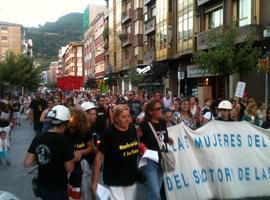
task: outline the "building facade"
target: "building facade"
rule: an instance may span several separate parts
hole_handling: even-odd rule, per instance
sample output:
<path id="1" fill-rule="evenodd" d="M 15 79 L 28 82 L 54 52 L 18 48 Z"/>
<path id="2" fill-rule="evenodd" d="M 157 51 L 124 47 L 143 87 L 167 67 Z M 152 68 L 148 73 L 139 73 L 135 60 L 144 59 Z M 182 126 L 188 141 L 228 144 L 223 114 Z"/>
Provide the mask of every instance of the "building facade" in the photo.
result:
<path id="1" fill-rule="evenodd" d="M 83 42 L 71 42 L 67 47 L 67 48 L 63 56 L 63 65 L 64 63 L 63 70 L 64 76 L 79 76 L 84 77 L 83 54 Z"/>
<path id="2" fill-rule="evenodd" d="M 205 74 L 193 63 L 192 54 L 198 50 L 207 50 L 208 34 L 214 29 L 219 29 L 223 32 L 228 26 L 237 25 L 237 43 L 243 42 L 246 36 L 252 32 L 256 41 L 256 45 L 264 46 L 265 42 L 265 38 L 263 38 L 263 31 L 266 26 L 270 24 L 270 11 L 270 2 L 266 0 L 143 0 L 107 0 L 107 22 L 110 37 L 108 39 L 108 60 L 107 65 L 110 70 L 110 74 L 116 81 L 116 91 L 119 93 L 133 88 L 130 81 L 127 77 L 138 67 L 143 67 L 150 66 L 151 69 L 149 75 L 137 85 L 141 89 L 146 90 L 151 93 L 155 90 L 159 90 L 164 93 L 169 87 L 173 94 L 180 96 L 188 96 L 193 95 L 197 96 L 203 93 L 207 93 L 209 98 L 225 97 L 224 88 L 225 87 L 223 78 L 213 74 Z M 252 82 L 250 76 L 239 75 L 235 77 L 230 77 L 230 96 L 233 96 L 237 81 L 241 80 L 247 82 L 247 87 L 251 96 L 255 96 L 262 100 L 264 79 L 263 74 L 257 74 L 255 78 L 260 84 L 261 91 L 252 86 Z M 160 74 L 157 76 L 151 76 L 156 73 Z"/>
<path id="3" fill-rule="evenodd" d="M 55 62 L 51 62 L 51 65 L 50 63 L 49 69 L 47 75 L 47 82 L 51 83 L 55 83 L 57 82 L 58 72 L 59 67 L 59 63 L 57 61 Z"/>
<path id="4" fill-rule="evenodd" d="M 0 20 L 0 59 L 1 61 L 5 59 L 6 57 L 7 52 L 13 52 L 19 54 L 21 54 L 23 51 L 24 31 L 23 26 L 18 24 L 6 22 L 1 22 Z"/>
<path id="5" fill-rule="evenodd" d="M 228 27 L 232 26 L 236 26 L 237 35 L 236 42 L 239 43 L 243 42 L 246 37 L 251 34 L 253 35 L 256 45 L 263 47 L 270 48 L 266 40 L 263 35 L 264 30 L 270 23 L 270 13 L 268 12 L 270 9 L 270 2 L 263 0 L 229 0 L 211 1 L 199 1 L 197 2 L 199 18 L 200 19 L 199 24 L 200 24 L 199 31 L 197 35 L 197 49 L 202 50 L 207 49 L 207 39 L 210 32 L 214 29 L 220 28 L 224 31 Z M 234 96 L 237 81 L 243 81 L 247 83 L 246 87 L 248 92 L 250 96 L 254 96 L 260 101 L 264 101 L 265 91 L 265 75 L 262 73 L 256 73 L 258 74 L 246 75 L 238 74 L 230 77 L 230 84 L 229 89 L 230 93 L 229 95 L 230 97 Z M 254 87 L 254 82 L 256 82 L 256 87 Z"/>

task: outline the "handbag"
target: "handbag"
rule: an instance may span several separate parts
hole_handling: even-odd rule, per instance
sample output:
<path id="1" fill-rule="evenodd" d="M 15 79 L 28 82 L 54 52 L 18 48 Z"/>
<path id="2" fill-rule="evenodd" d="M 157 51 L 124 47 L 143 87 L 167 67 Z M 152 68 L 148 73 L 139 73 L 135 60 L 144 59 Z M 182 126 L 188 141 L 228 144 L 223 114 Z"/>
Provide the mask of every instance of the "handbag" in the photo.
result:
<path id="1" fill-rule="evenodd" d="M 161 158 L 160 156 L 161 169 L 162 167 L 163 171 L 168 172 L 174 171 L 175 167 L 175 158 L 173 152 L 167 149 L 166 150 L 162 150 L 162 144 L 154 128 L 150 122 L 148 122 L 149 125 L 156 139 L 159 146 Z"/>

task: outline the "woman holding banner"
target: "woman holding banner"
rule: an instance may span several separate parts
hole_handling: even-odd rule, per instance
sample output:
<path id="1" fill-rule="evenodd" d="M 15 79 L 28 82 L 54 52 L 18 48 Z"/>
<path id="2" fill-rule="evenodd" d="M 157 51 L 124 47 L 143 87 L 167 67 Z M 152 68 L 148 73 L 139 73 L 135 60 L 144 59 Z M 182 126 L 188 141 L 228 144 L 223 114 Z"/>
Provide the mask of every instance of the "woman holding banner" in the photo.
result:
<path id="1" fill-rule="evenodd" d="M 178 121 L 181 123 L 183 122 L 185 125 L 194 130 L 197 128 L 196 125 L 196 120 L 193 116 L 190 109 L 190 103 L 188 99 L 182 99 L 180 103 L 180 116 Z"/>
<path id="2" fill-rule="evenodd" d="M 173 144 L 173 140 L 168 137 L 168 132 L 166 126 L 166 122 L 162 118 L 162 106 L 159 100 L 152 100 L 146 104 L 145 109 L 145 120 L 138 125 L 137 130 L 137 134 L 140 139 L 140 142 L 144 144 L 146 148 L 151 150 L 159 152 L 159 159 L 160 157 L 160 152 L 167 150 L 167 142 L 171 145 Z M 146 186 L 148 190 L 147 199 L 150 200 L 160 200 L 161 198 L 160 192 L 162 184 L 163 176 L 163 171 L 160 164 L 148 159 L 146 165 L 141 168 L 143 173 L 146 177 Z M 155 136 L 151 129 L 150 124 L 151 124 L 155 131 L 158 136 L 162 142 L 162 150 L 159 147 L 158 141 L 157 141 Z"/>

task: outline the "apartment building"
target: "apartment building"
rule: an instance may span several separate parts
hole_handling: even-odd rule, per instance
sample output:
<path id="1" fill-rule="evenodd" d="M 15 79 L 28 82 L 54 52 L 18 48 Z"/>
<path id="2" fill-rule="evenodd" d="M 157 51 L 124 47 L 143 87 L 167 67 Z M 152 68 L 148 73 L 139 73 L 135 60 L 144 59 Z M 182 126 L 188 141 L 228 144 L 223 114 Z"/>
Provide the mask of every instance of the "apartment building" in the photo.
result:
<path id="1" fill-rule="evenodd" d="M 104 31 L 106 26 L 106 22 L 104 16 L 104 12 L 102 12 L 97 15 L 93 20 L 89 29 L 85 32 L 84 37 L 84 55 L 85 72 L 87 79 L 102 79 L 104 78 L 107 66 L 107 60 L 106 62 L 105 52 L 107 47 L 104 45 L 105 43 Z"/>
<path id="2" fill-rule="evenodd" d="M 57 81 L 58 72 L 59 66 L 59 64 L 56 60 L 55 62 L 51 62 L 49 68 L 47 75 L 47 80 L 49 83 L 53 83 L 51 82 L 56 83 Z"/>
<path id="3" fill-rule="evenodd" d="M 83 60 L 82 61 L 83 55 L 83 42 L 70 42 L 63 56 L 63 62 L 64 66 L 63 67 L 64 76 L 79 76 L 84 77 Z"/>
<path id="4" fill-rule="evenodd" d="M 88 5 L 84 11 L 83 18 L 83 28 L 85 33 L 89 28 L 91 25 L 91 23 L 96 17 L 99 13 L 103 13 L 106 9 L 106 6 L 102 5 L 96 5 L 90 4 L 92 5 Z"/>
<path id="5" fill-rule="evenodd" d="M 5 59 L 6 57 L 6 53 L 10 51 L 11 52 L 18 53 L 22 53 L 23 49 L 24 32 L 23 27 L 23 26 L 18 24 L 0 21 L 0 59 L 1 61 Z"/>
<path id="6" fill-rule="evenodd" d="M 236 25 L 237 37 L 236 41 L 239 43 L 243 42 L 246 36 L 252 33 L 256 42 L 256 45 L 264 47 L 269 49 L 269 42 L 267 42 L 263 35 L 263 33 L 266 28 L 270 23 L 270 1 L 264 0 L 235 0 L 205 1 L 198 0 L 197 4 L 198 8 L 198 12 L 200 21 L 200 26 L 199 31 L 197 35 L 197 46 L 198 50 L 202 50 L 207 48 L 207 43 L 208 35 L 212 29 L 221 27 L 224 31 L 228 26 Z M 255 96 L 259 100 L 264 100 L 265 92 L 265 75 L 261 73 L 253 74 L 250 76 L 240 74 L 236 75 L 230 77 L 230 96 L 233 96 L 236 87 L 237 81 L 241 80 L 247 83 L 246 87 L 248 92 L 250 96 Z M 254 86 L 254 82 L 256 82 L 256 86 Z M 215 89 L 218 90 L 218 87 Z"/>
<path id="7" fill-rule="evenodd" d="M 224 96 L 224 83 L 221 77 L 211 74 L 205 74 L 193 63 L 192 54 L 194 51 L 207 49 L 207 40 L 209 32 L 213 29 L 221 28 L 221 31 L 235 23 L 238 25 L 238 37 L 237 42 L 241 42 L 252 30 L 255 35 L 256 44 L 260 45 L 264 45 L 265 41 L 263 37 L 263 28 L 270 24 L 269 7 L 270 2 L 265 0 L 146 0 L 142 1 L 138 0 L 109 0 L 107 5 L 108 13 L 108 27 L 110 34 L 108 46 L 109 60 L 108 65 L 111 66 L 112 71 L 111 75 L 117 80 L 117 86 L 118 92 L 122 92 L 131 89 L 132 86 L 125 77 L 137 67 L 151 66 L 151 71 L 142 82 L 138 85 L 140 89 L 146 90 L 150 93 L 157 89 L 163 92 L 169 87 L 173 94 L 177 94 L 181 96 L 198 95 L 199 90 L 204 93 L 211 93 L 210 97 L 215 98 Z M 248 88 L 252 95 L 260 97 L 263 94 L 249 84 L 250 81 L 248 76 L 240 75 L 239 79 L 234 79 L 231 88 L 235 88 L 235 83 L 239 80 L 247 81 Z M 159 72 L 158 76 L 152 76 L 152 71 Z M 257 79 L 262 83 L 264 82 L 260 74 Z M 141 42 L 141 36 L 143 39 L 143 45 Z M 143 18 L 140 16 L 143 11 Z"/>

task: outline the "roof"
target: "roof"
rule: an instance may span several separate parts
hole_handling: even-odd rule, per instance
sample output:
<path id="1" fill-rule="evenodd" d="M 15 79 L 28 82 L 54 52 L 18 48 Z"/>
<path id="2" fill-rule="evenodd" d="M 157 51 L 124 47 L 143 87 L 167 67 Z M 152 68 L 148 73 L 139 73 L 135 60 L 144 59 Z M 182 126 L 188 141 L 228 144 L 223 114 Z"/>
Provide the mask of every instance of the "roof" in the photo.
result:
<path id="1" fill-rule="evenodd" d="M 18 24 L 10 22 L 0 21 L 0 25 L 4 25 L 13 26 L 21 26 L 22 28 L 22 25 L 20 24 Z"/>

